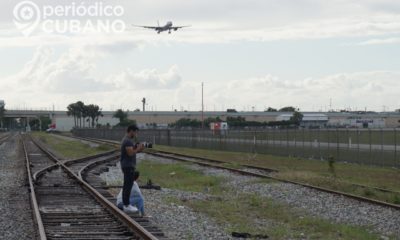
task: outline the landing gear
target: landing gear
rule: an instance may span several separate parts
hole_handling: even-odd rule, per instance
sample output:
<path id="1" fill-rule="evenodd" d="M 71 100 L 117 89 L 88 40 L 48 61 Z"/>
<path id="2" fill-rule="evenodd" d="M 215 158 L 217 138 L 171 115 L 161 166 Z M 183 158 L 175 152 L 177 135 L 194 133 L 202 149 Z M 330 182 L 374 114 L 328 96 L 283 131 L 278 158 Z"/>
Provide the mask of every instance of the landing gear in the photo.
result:
<path id="1" fill-rule="evenodd" d="M 168 33 L 171 34 L 171 30 L 169 30 Z"/>

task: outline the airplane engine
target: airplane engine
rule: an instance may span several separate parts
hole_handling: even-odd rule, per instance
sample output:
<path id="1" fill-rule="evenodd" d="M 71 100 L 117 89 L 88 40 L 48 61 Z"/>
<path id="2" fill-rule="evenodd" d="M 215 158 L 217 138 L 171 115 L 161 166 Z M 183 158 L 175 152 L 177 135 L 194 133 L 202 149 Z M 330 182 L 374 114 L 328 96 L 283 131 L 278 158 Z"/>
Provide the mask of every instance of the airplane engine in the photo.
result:
<path id="1" fill-rule="evenodd" d="M 178 29 L 179 28 L 174 28 L 174 31 L 177 31 Z"/>

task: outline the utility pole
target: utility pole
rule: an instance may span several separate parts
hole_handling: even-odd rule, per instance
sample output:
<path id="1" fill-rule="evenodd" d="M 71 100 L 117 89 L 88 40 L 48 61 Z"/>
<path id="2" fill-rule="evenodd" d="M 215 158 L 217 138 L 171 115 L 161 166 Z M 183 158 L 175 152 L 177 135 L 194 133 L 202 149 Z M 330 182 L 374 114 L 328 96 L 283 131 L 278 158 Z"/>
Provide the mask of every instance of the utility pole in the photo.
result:
<path id="1" fill-rule="evenodd" d="M 146 98 L 144 98 L 142 99 L 143 107 L 143 112 L 145 112 L 145 110 Z"/>
<path id="2" fill-rule="evenodd" d="M 202 112 L 201 116 L 202 120 L 202 129 L 204 129 L 204 84 L 203 81 L 201 86 L 202 86 L 201 94 L 202 98 Z"/>

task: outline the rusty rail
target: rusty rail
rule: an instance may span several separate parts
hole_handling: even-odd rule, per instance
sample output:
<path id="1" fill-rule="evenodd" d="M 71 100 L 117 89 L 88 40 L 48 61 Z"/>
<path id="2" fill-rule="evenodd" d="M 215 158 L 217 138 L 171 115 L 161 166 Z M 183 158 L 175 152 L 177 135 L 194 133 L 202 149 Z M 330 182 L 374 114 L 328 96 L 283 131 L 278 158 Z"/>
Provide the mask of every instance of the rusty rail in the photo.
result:
<path id="1" fill-rule="evenodd" d="M 47 239 L 44 227 L 40 213 L 39 208 L 37 201 L 34 187 L 33 182 L 33 180 L 30 169 L 30 165 L 27 151 L 26 146 L 22 138 L 20 138 L 21 141 L 23 146 L 24 154 L 26 162 L 27 174 L 28 174 L 29 186 L 31 202 L 32 205 L 34 218 L 37 225 L 37 228 L 40 240 L 47 240 Z"/>
<path id="2" fill-rule="evenodd" d="M 67 174 L 78 182 L 84 190 L 85 190 L 91 195 L 102 205 L 106 208 L 115 216 L 122 221 L 125 225 L 136 233 L 141 239 L 148 240 L 157 240 L 157 238 L 141 226 L 126 214 L 115 206 L 115 205 L 105 198 L 95 189 L 87 183 L 81 179 L 69 168 L 62 162 L 57 159 L 54 155 L 43 146 L 35 140 L 36 139 L 31 138 L 33 143 L 51 159 L 64 170 Z"/>

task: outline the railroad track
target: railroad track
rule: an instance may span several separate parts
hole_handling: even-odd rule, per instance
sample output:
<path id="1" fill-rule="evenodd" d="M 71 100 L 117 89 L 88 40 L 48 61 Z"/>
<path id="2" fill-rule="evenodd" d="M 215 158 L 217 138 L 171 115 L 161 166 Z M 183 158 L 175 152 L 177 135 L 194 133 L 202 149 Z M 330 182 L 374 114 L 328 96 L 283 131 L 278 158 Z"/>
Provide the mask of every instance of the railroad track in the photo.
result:
<path id="1" fill-rule="evenodd" d="M 211 159 L 196 157 L 180 154 L 172 153 L 164 151 L 151 150 L 145 152 L 148 154 L 159 157 L 167 158 L 179 161 L 186 162 L 203 166 L 222 169 L 244 175 L 253 176 L 263 178 L 270 179 L 281 182 L 293 184 L 313 189 L 358 200 L 364 202 L 366 202 L 395 209 L 400 210 L 400 205 L 396 204 L 389 203 L 382 201 L 374 199 L 364 197 L 340 191 L 333 190 L 326 188 L 312 185 L 295 181 L 288 180 L 276 177 L 272 173 L 278 170 L 248 165 L 241 165 L 246 169 L 236 168 L 225 164 L 228 162 Z M 109 144 L 114 146 L 118 146 L 117 142 L 109 140 L 97 139 L 89 138 L 73 137 L 80 139 L 100 143 L 104 143 Z M 357 184 L 351 184 L 358 187 L 374 189 L 380 191 L 384 192 L 388 192 L 396 194 L 400 194 L 399 192 L 389 190 L 380 188 L 376 188 Z"/>
<path id="2" fill-rule="evenodd" d="M 229 164 L 228 162 L 224 161 L 217 160 L 200 157 L 191 156 L 183 154 L 179 154 L 174 152 L 170 152 L 158 150 L 153 154 L 156 154 L 162 157 L 173 158 L 179 157 L 178 158 L 177 160 L 185 159 L 192 160 L 190 159 L 205 161 L 205 162 L 216 163 L 220 165 L 224 165 Z M 279 172 L 279 170 L 268 168 L 257 166 L 246 164 L 239 164 L 238 166 L 246 168 L 249 171 L 255 171 L 261 173 L 275 173 Z M 369 186 L 358 184 L 352 183 L 348 183 L 348 184 L 353 186 L 367 189 L 371 189 L 382 192 L 389 193 L 399 194 L 400 196 L 400 192 L 382 188 Z M 152 153 L 148 151 L 145 153 L 149 153 L 151 154 Z"/>
<path id="3" fill-rule="evenodd" d="M 103 172 L 108 171 L 108 167 L 115 167 L 118 160 L 119 162 L 119 158 L 116 160 L 110 161 L 106 161 L 101 159 L 89 163 L 80 170 L 79 175 L 84 180 L 92 186 L 106 198 L 112 202 L 116 202 L 115 196 L 111 195 L 108 188 L 103 180 L 99 175 Z M 157 236 L 161 237 L 165 237 L 164 233 L 148 219 L 139 217 L 138 215 L 132 214 L 131 217 L 143 227 Z"/>
<path id="4" fill-rule="evenodd" d="M 110 239 L 108 240 L 127 239 L 163 239 L 162 237 L 158 238 L 135 221 L 129 216 L 123 212 L 77 175 L 82 167 L 87 165 L 91 161 L 95 159 L 97 160 L 115 159 L 115 152 L 110 152 L 102 156 L 97 156 L 83 159 L 79 159 L 63 162 L 58 160 L 42 146 L 26 135 L 22 141 L 26 159 L 32 205 L 34 216 L 38 229 L 38 234 L 41 240 L 48 239 L 57 239 L 61 240 L 72 239 Z"/>
<path id="5" fill-rule="evenodd" d="M 6 133 L 0 136 L 0 144 L 4 143 L 6 141 L 15 134 L 8 133 Z"/>

